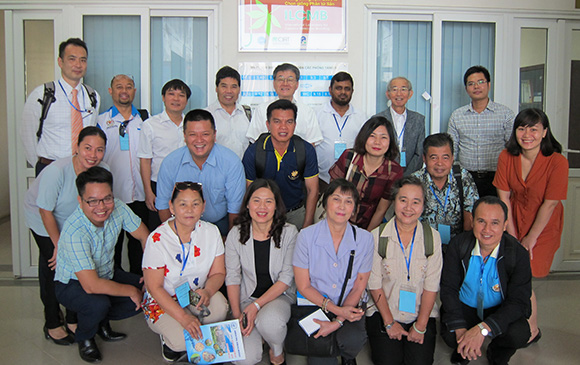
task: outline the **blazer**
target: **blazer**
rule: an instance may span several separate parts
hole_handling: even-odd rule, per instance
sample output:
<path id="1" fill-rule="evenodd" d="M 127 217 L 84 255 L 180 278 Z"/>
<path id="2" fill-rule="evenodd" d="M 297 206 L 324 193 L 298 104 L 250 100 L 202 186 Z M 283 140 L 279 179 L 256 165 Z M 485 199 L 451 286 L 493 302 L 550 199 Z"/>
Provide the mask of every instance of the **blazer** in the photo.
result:
<path id="1" fill-rule="evenodd" d="M 407 108 L 407 116 L 405 130 L 403 138 L 403 145 L 406 151 L 406 167 L 404 167 L 404 177 L 420 169 L 423 164 L 423 155 L 422 157 L 423 142 L 425 138 L 425 118 L 422 114 L 412 111 Z M 390 107 L 375 115 L 384 117 L 392 123 L 393 123 Z M 401 162 L 398 159 L 397 162 Z"/>
<path id="2" fill-rule="evenodd" d="M 225 244 L 225 253 L 226 275 L 225 282 L 226 286 L 235 285 L 240 285 L 240 303 L 250 298 L 257 285 L 257 281 L 255 269 L 254 248 L 252 229 L 250 227 L 250 238 L 243 246 L 239 241 L 240 232 L 238 224 L 228 234 Z M 280 249 L 276 248 L 273 240 L 270 240 L 270 258 L 269 267 L 270 277 L 273 283 L 280 281 L 289 286 L 285 293 L 290 298 L 294 301 L 296 296 L 295 291 L 294 278 L 292 262 L 295 243 L 298 232 L 294 225 L 286 223 L 281 234 Z"/>

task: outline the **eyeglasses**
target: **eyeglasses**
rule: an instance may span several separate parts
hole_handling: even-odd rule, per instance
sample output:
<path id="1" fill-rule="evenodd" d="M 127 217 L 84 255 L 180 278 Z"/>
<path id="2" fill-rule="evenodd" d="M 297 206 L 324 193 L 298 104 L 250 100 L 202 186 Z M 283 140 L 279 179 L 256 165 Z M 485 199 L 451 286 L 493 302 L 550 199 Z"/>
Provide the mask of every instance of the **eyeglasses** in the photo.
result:
<path id="1" fill-rule="evenodd" d="M 293 84 L 294 83 L 297 81 L 295 77 L 291 77 L 285 78 L 281 77 L 277 77 L 275 80 L 276 82 L 283 83 Z"/>
<path id="2" fill-rule="evenodd" d="M 119 135 L 122 137 L 124 137 L 126 133 L 126 129 L 128 124 L 129 124 L 130 120 L 127 120 L 120 123 L 119 128 Z"/>
<path id="3" fill-rule="evenodd" d="M 114 197 L 111 195 L 109 195 L 102 199 L 96 199 L 86 200 L 82 199 L 88 204 L 89 207 L 97 207 L 101 202 L 106 205 L 109 205 L 113 203 L 114 201 Z"/>
<path id="4" fill-rule="evenodd" d="M 482 85 L 487 83 L 488 81 L 484 79 L 480 79 L 479 81 L 473 82 L 474 81 L 467 82 L 466 86 L 468 87 L 472 87 L 476 85 Z"/>
<path id="5" fill-rule="evenodd" d="M 185 182 L 178 182 L 176 183 L 174 188 L 179 191 L 183 191 L 184 190 L 189 189 L 197 191 L 201 191 L 202 189 L 202 183 L 187 181 L 183 181 Z"/>
<path id="6" fill-rule="evenodd" d="M 409 88 L 405 87 L 397 88 L 398 87 L 393 87 L 389 89 L 389 91 L 395 93 L 399 91 L 404 92 L 402 93 L 407 92 L 409 91 Z"/>

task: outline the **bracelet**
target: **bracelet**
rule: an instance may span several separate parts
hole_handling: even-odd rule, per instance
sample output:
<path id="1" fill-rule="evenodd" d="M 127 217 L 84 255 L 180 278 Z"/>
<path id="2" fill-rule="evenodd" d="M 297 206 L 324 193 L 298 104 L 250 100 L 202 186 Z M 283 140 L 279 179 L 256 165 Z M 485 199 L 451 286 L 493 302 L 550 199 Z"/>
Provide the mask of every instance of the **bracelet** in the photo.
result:
<path id="1" fill-rule="evenodd" d="M 327 307 L 330 302 L 330 299 L 328 298 L 324 298 L 322 305 L 322 310 L 326 313 L 328 313 L 328 311 Z"/>
<path id="2" fill-rule="evenodd" d="M 255 301 L 253 301 L 253 303 L 256 307 L 258 311 L 261 309 L 260 305 Z"/>
<path id="3" fill-rule="evenodd" d="M 419 334 L 425 334 L 427 330 L 428 329 L 426 329 L 422 331 L 418 330 L 415 324 L 417 322 L 414 322 L 412 326 L 415 331 Z"/>
<path id="4" fill-rule="evenodd" d="M 344 324 L 345 323 L 337 318 L 334 318 L 333 322 L 334 321 L 338 323 L 339 323 L 339 324 L 341 328 Z"/>

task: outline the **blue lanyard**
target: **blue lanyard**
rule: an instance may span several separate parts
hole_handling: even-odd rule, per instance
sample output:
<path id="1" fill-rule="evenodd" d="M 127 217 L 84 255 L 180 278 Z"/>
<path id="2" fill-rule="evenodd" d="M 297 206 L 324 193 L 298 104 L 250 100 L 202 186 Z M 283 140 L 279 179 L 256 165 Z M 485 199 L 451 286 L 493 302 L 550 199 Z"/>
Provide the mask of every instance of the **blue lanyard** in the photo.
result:
<path id="1" fill-rule="evenodd" d="M 445 198 L 445 202 L 443 204 L 441 201 L 438 197 L 434 190 L 432 186 L 430 186 L 430 190 L 431 190 L 434 196 L 437 201 L 443 208 L 444 215 L 446 212 L 446 207 L 447 205 L 450 192 L 451 182 L 452 181 L 448 180 L 448 187 Z"/>
<path id="2" fill-rule="evenodd" d="M 406 120 L 401 131 L 399 135 L 398 136 L 398 140 L 401 141 L 401 146 L 402 144 L 402 143 L 401 139 L 405 130 L 406 126 Z"/>
<path id="3" fill-rule="evenodd" d="M 182 252 L 182 267 L 180 271 L 180 277 L 181 277 L 186 266 L 189 256 L 191 249 L 191 241 L 189 242 L 190 246 L 186 257 L 185 252 L 184 243 L 182 242 L 177 229 L 176 223 L 174 220 L 174 224 L 175 230 L 177 235 L 181 246 Z"/>
<path id="4" fill-rule="evenodd" d="M 339 135 L 341 139 L 342 137 L 342 132 L 344 128 L 349 117 L 349 116 L 346 117 L 342 125 L 342 127 L 340 127 L 335 114 L 333 114 L 334 119 L 339 132 Z"/>
<path id="5" fill-rule="evenodd" d="M 398 230 L 396 219 L 395 220 L 395 227 L 401 250 L 402 250 L 404 256 L 408 274 L 407 276 L 408 282 L 410 279 L 410 266 L 412 254 L 414 243 L 415 236 L 417 228 L 417 226 L 415 227 L 411 243 L 409 256 L 408 260 L 405 251 L 405 250 L 400 237 Z"/>
<path id="6" fill-rule="evenodd" d="M 88 110 L 82 109 L 80 110 L 78 109 L 73 105 L 60 81 L 60 79 L 58 82 L 61 88 L 67 99 L 67 100 L 71 106 L 73 108 L 79 112 L 82 113 L 92 113 Z M 82 97 L 84 101 L 84 90 L 82 86 L 81 87 Z M 78 101 L 78 96 L 77 99 Z M 80 103 L 79 104 L 80 106 Z"/>

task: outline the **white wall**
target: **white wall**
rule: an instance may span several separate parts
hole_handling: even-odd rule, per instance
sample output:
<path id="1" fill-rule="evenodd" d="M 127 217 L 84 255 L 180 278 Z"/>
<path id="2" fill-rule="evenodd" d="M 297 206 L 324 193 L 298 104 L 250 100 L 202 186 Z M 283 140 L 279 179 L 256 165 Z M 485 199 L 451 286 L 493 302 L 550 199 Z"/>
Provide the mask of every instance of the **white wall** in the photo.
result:
<path id="1" fill-rule="evenodd" d="M 10 215 L 10 201 L 8 163 L 8 139 L 7 126 L 6 103 L 6 80 L 4 76 L 0 76 L 0 81 L 0 220 Z M 5 75 L 6 66 L 5 47 L 5 38 L 4 11 L 0 10 L 0 75 Z"/>

